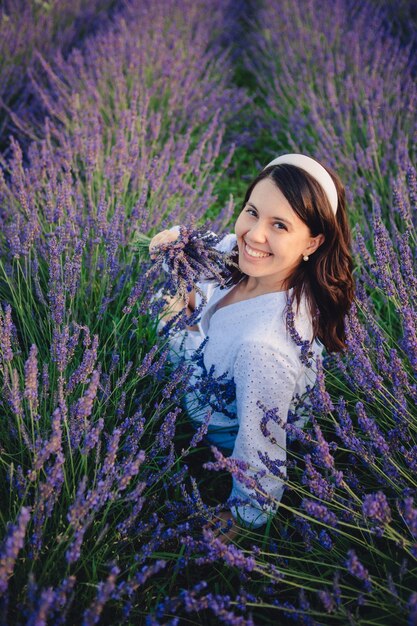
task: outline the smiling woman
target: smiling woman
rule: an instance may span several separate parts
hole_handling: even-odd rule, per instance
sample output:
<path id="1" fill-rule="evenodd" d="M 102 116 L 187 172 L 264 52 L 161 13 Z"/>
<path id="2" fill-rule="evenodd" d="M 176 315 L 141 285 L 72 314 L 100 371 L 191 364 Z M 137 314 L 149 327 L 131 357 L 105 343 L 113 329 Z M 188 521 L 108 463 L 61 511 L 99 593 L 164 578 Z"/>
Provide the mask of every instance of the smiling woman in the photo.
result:
<path id="1" fill-rule="evenodd" d="M 263 293 L 267 291 L 280 291 L 284 288 L 285 282 L 299 264 L 301 257 L 308 257 L 323 243 L 324 237 L 321 233 L 315 237 L 311 235 L 309 227 L 297 215 L 282 192 L 270 178 L 264 178 L 252 190 L 250 197 L 236 222 L 235 229 L 239 254 L 239 268 L 249 277 L 246 284 L 249 291 Z"/>
<path id="2" fill-rule="evenodd" d="M 315 383 L 317 360 L 321 358 L 323 346 L 332 352 L 344 349 L 344 317 L 353 298 L 352 262 L 350 252 L 350 233 L 347 225 L 344 190 L 339 178 L 316 161 L 304 155 L 283 155 L 269 164 L 249 186 L 233 234 L 225 235 L 217 249 L 235 254 L 237 266 L 225 288 L 213 282 L 198 283 L 208 300 L 195 327 L 173 333 L 170 339 L 172 360 L 185 359 L 193 364 L 193 378 L 185 402 L 188 414 L 197 428 L 210 414 L 207 438 L 234 462 L 233 488 L 229 502 L 232 516 L 244 525 L 262 526 L 278 505 L 283 493 L 286 471 L 286 422 L 290 411 L 298 415 L 298 425 L 303 426 L 308 415 L 297 413 L 298 406 L 308 404 L 308 392 Z M 173 238 L 171 230 L 156 236 L 151 246 Z M 267 471 L 279 467 L 281 480 Z M 197 292 L 194 297 L 196 307 L 201 303 Z"/>

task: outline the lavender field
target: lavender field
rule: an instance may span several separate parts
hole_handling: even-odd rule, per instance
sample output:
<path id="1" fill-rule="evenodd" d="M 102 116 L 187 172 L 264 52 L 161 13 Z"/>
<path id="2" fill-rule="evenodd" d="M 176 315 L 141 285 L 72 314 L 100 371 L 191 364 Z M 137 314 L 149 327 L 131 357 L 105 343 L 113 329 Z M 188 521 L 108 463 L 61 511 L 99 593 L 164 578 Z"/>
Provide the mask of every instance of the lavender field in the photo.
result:
<path id="1" fill-rule="evenodd" d="M 69 0 L 5 2 L 0 7 L 0 626 L 118 624 L 156 626 L 229 624 L 235 626 L 284 624 L 417 625 L 417 61 L 417 18 L 408 2 L 340 0 L 154 0 Z M 239 480 L 244 473 L 191 428 L 182 401 L 190 383 L 188 367 L 169 362 L 167 340 L 157 328 L 169 279 L 139 241 L 175 224 L 197 224 L 221 234 L 231 230 L 248 183 L 270 159 L 286 151 L 308 153 L 338 171 L 346 185 L 355 261 L 356 299 L 346 323 L 349 348 L 341 355 L 327 354 L 314 391 L 308 424 L 302 431 L 289 420 L 285 427 L 293 443 L 288 450 L 286 489 L 277 513 L 262 529 L 245 529 L 230 543 L 223 543 L 207 523 L 220 524 L 219 514 L 226 509 L 233 475 Z M 267 470 L 279 480 L 282 469 L 271 463 Z"/>

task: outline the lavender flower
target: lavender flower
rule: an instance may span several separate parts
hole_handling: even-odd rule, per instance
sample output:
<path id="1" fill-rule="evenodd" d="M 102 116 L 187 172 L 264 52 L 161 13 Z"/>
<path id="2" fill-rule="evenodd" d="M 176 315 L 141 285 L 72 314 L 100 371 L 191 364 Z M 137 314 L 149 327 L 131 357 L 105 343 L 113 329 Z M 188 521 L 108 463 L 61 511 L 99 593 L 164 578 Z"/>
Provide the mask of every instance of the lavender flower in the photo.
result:
<path id="1" fill-rule="evenodd" d="M 67 392 L 70 393 L 78 384 L 87 382 L 88 378 L 92 374 L 97 359 L 98 339 L 98 335 L 94 335 L 93 343 L 92 347 L 85 350 L 81 364 L 77 368 L 70 377 L 67 386 Z"/>
<path id="2" fill-rule="evenodd" d="M 11 316 L 11 305 L 6 305 L 4 314 L 0 307 L 0 355 L 3 362 L 7 363 L 11 361 L 13 357 L 12 344 L 12 336 L 13 324 Z"/>
<path id="3" fill-rule="evenodd" d="M 9 526 L 8 533 L 0 553 L 0 594 L 2 595 L 6 592 L 8 585 L 8 580 L 13 573 L 14 568 L 17 557 L 24 544 L 27 526 L 30 519 L 30 509 L 27 507 L 22 507 L 16 524 Z"/>
<path id="4" fill-rule="evenodd" d="M 120 572 L 120 568 L 116 566 L 113 566 L 110 573 L 105 582 L 100 582 L 98 586 L 96 598 L 95 599 L 90 607 L 84 611 L 82 626 L 91 626 L 97 623 L 103 610 L 104 606 L 110 597 L 115 588 L 117 576 Z"/>
<path id="5" fill-rule="evenodd" d="M 365 589 L 369 592 L 372 588 L 372 585 L 368 570 L 367 570 L 359 560 L 354 550 L 349 550 L 347 554 L 346 566 L 350 574 L 359 580 L 363 581 Z"/>
<path id="6" fill-rule="evenodd" d="M 38 380 L 37 382 L 38 375 L 37 348 L 35 344 L 33 344 L 30 349 L 30 353 L 25 365 L 25 382 L 24 397 L 28 399 L 30 405 L 33 412 L 36 414 L 38 403 Z"/>
<path id="7" fill-rule="evenodd" d="M 223 470 L 225 469 L 231 473 L 231 475 L 236 477 L 238 481 L 250 489 L 255 489 L 259 486 L 255 478 L 249 476 L 245 473 L 249 468 L 249 464 L 242 460 L 225 457 L 215 446 L 211 446 L 211 449 L 216 459 L 215 462 L 206 462 L 203 467 L 210 470 Z"/>
<path id="8" fill-rule="evenodd" d="M 249 572 L 253 571 L 256 565 L 256 560 L 252 557 L 246 557 L 237 547 L 232 544 L 224 544 L 220 539 L 216 537 L 212 530 L 205 528 L 203 530 L 204 548 L 209 553 L 204 557 L 199 557 L 196 561 L 197 564 L 201 564 L 221 559 L 230 566 L 241 568 Z"/>
<path id="9" fill-rule="evenodd" d="M 52 416 L 52 431 L 49 440 L 40 440 L 38 446 L 32 470 L 28 474 L 30 480 L 35 480 L 38 471 L 43 468 L 44 464 L 52 454 L 57 454 L 62 451 L 61 445 L 62 443 L 62 413 L 59 407 L 55 409 L 55 410 Z"/>
<path id="10" fill-rule="evenodd" d="M 227 280 L 227 266 L 234 265 L 230 254 L 223 253 L 213 247 L 220 241 L 214 233 L 194 228 L 194 224 L 189 227 L 181 225 L 178 239 L 173 242 L 162 244 L 158 249 L 158 255 L 155 261 L 156 268 L 165 264 L 168 276 L 165 286 L 169 293 L 173 295 L 177 294 L 184 303 L 184 309 L 188 304 L 190 291 L 194 288 L 201 297 L 202 307 L 206 302 L 205 292 L 197 285 L 197 281 L 215 279 L 221 285 L 225 285 Z"/>
<path id="11" fill-rule="evenodd" d="M 285 316 L 286 318 L 286 326 L 289 331 L 290 335 L 295 343 L 300 347 L 300 359 L 302 363 L 308 367 L 312 367 L 312 361 L 313 353 L 311 349 L 311 342 L 307 340 L 303 340 L 299 334 L 296 328 L 295 323 L 295 317 L 293 307 L 293 303 L 291 299 L 289 299 L 286 306 Z"/>
<path id="12" fill-rule="evenodd" d="M 65 613 L 66 605 L 73 590 L 76 582 L 75 576 L 70 576 L 64 579 L 56 589 L 50 587 L 39 592 L 35 583 L 33 580 L 30 584 L 34 591 L 37 592 L 38 597 L 35 602 L 37 606 L 27 621 L 27 626 L 46 626 L 48 620 L 55 614 L 55 624 L 59 625 L 63 623 L 63 616 Z"/>
<path id="13" fill-rule="evenodd" d="M 16 416 L 22 417 L 23 413 L 22 401 L 23 399 L 23 394 L 20 390 L 19 377 L 17 370 L 13 367 L 11 376 L 12 380 L 12 385 L 8 392 L 6 396 L 11 407 Z M 22 434 L 25 433 L 25 427 L 22 423 L 21 428 Z M 27 436 L 23 435 L 28 442 Z"/>
<path id="14" fill-rule="evenodd" d="M 417 540 L 417 509 L 414 505 L 413 498 L 411 497 L 406 497 L 399 507 L 400 511 L 413 538 Z"/>
<path id="15" fill-rule="evenodd" d="M 86 392 L 82 398 L 77 402 L 76 406 L 73 411 L 74 419 L 81 420 L 86 418 L 90 416 L 97 391 L 99 385 L 99 381 L 100 371 L 95 369 L 92 373 L 88 388 Z"/>
<path id="16" fill-rule="evenodd" d="M 392 517 L 390 508 L 386 496 L 381 490 L 375 493 L 366 495 L 363 501 L 362 507 L 362 511 L 365 517 L 369 518 L 371 520 L 384 525 L 390 522 Z"/>
<path id="17" fill-rule="evenodd" d="M 328 590 L 321 590 L 317 593 L 325 609 L 328 613 L 332 613 L 333 612 L 335 608 L 335 604 L 333 596 Z"/>
<path id="18" fill-rule="evenodd" d="M 333 527 L 337 525 L 338 521 L 337 516 L 324 505 L 323 505 L 311 500 L 303 499 L 302 502 L 302 507 L 308 514 L 322 522 Z"/>
<path id="19" fill-rule="evenodd" d="M 211 417 L 211 411 L 209 410 L 205 416 L 200 426 L 196 430 L 190 442 L 189 446 L 189 450 L 191 450 L 197 446 L 197 445 L 203 438 L 207 433 L 209 424 Z M 182 453 L 185 456 L 187 453 L 183 448 Z"/>
<path id="20" fill-rule="evenodd" d="M 317 469 L 313 466 L 310 454 L 305 454 L 305 470 L 302 477 L 302 483 L 307 485 L 311 493 L 321 499 L 331 502 L 334 496 L 334 487 L 326 478 L 321 475 Z"/>

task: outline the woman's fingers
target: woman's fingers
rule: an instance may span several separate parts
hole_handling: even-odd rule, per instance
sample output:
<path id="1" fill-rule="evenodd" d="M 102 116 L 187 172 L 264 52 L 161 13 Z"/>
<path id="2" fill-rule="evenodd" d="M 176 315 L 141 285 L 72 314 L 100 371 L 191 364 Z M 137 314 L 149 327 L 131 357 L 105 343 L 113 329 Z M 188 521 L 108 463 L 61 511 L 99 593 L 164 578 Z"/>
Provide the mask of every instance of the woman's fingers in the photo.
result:
<path id="1" fill-rule="evenodd" d="M 178 233 L 170 230 L 164 230 L 159 233 L 152 238 L 149 245 L 149 250 L 151 257 L 155 257 L 157 255 L 158 249 L 161 245 L 172 242 L 176 241 L 178 238 Z"/>

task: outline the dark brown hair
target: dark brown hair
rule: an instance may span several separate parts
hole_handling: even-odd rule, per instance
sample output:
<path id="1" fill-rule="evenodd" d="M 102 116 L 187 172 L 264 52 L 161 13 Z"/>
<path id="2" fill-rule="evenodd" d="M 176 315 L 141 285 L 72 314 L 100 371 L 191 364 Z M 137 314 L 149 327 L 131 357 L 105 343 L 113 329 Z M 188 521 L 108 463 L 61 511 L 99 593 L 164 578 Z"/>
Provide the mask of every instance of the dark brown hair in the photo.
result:
<path id="1" fill-rule="evenodd" d="M 292 165 L 281 164 L 265 168 L 252 182 L 247 190 L 242 207 L 244 207 L 257 183 L 266 178 L 272 180 L 284 195 L 299 218 L 308 226 L 313 237 L 323 233 L 325 240 L 309 258 L 308 262 L 303 262 L 300 257 L 300 263 L 286 282 L 285 288 L 292 288 L 297 308 L 304 294 L 313 322 L 313 333 L 324 345 L 328 351 L 342 351 L 345 346 L 345 334 L 344 319 L 349 309 L 354 296 L 354 287 L 352 274 L 353 266 L 351 254 L 351 237 L 346 212 L 345 190 L 337 174 L 326 167 L 335 184 L 338 195 L 338 208 L 335 216 L 332 210 L 328 198 L 320 184 L 305 171 Z M 236 270 L 231 279 L 233 284 L 245 275 Z"/>

